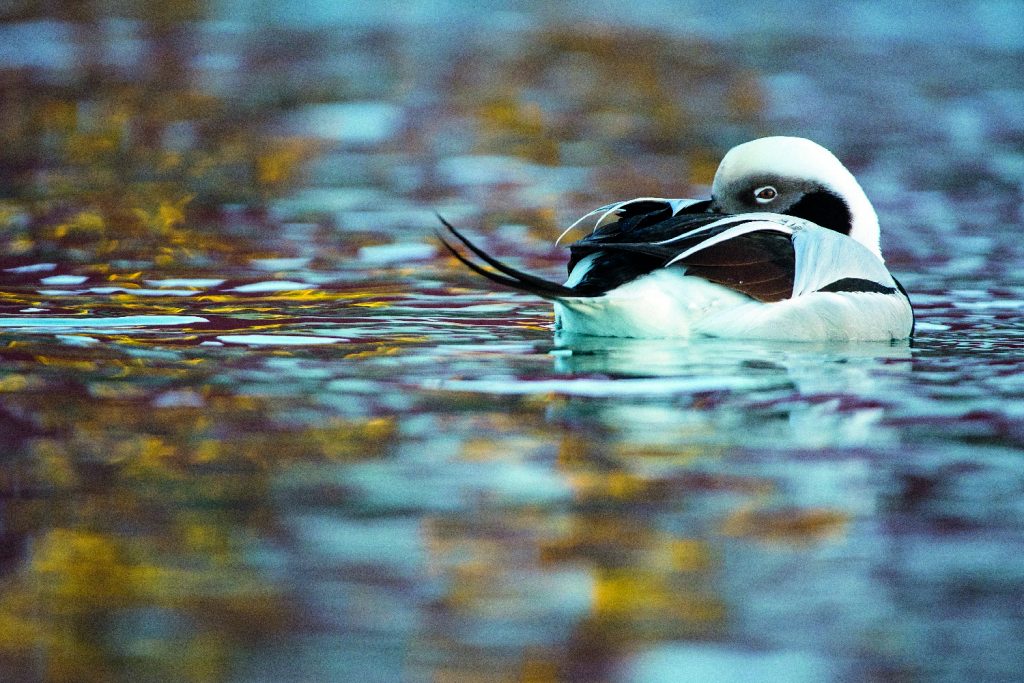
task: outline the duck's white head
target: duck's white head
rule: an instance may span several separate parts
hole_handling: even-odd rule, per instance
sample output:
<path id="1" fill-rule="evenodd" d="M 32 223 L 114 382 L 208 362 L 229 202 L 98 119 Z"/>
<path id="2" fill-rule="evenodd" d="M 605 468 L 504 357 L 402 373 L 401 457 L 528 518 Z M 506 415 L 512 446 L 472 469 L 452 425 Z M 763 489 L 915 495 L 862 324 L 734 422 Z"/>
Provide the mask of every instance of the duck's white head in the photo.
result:
<path id="1" fill-rule="evenodd" d="M 877 215 L 859 183 L 834 155 L 822 146 L 803 138 L 778 136 L 757 139 L 734 147 L 723 158 L 714 178 L 712 190 L 715 209 L 725 213 L 770 212 L 796 216 L 849 236 L 863 244 L 881 258 L 879 243 L 879 227 Z"/>

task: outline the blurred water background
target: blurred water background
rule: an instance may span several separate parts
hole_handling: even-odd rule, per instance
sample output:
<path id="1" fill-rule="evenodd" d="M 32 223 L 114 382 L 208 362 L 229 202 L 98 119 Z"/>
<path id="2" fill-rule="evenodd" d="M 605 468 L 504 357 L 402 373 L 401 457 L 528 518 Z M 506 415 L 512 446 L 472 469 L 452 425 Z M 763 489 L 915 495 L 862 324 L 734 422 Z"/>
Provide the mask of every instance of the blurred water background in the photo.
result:
<path id="1" fill-rule="evenodd" d="M 13 681 L 1016 681 L 1024 670 L 1024 324 L 1024 216 L 1024 4 L 1012 0 L 734 3 L 447 0 L 44 2 L 9 0 L 0 8 L 0 679 Z M 436 249 L 436 210 L 518 265 L 557 277 L 565 255 L 552 241 L 578 214 L 617 198 L 704 195 L 719 158 L 732 145 L 767 133 L 809 136 L 835 151 L 859 177 L 883 219 L 883 251 L 917 308 L 918 334 L 912 343 L 837 345 L 553 339 L 548 304 L 486 286 Z"/>

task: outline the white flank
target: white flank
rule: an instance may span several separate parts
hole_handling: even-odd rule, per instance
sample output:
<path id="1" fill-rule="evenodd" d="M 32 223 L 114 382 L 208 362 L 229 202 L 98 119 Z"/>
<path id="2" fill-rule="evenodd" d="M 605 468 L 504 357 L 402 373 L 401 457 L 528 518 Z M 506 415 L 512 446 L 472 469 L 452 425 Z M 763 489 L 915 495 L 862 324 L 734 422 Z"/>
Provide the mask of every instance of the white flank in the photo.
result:
<path id="1" fill-rule="evenodd" d="M 908 338 L 912 324 L 911 309 L 906 299 L 898 294 L 854 292 L 815 292 L 779 302 L 765 304 L 729 289 L 696 277 L 686 276 L 681 268 L 657 271 L 600 297 L 561 300 L 555 303 L 557 326 L 563 332 L 581 335 L 642 338 L 680 338 L 703 336 L 730 338 L 803 341 L 882 341 Z"/>
<path id="2" fill-rule="evenodd" d="M 708 336 L 749 339 L 766 339 L 800 341 L 883 341 L 908 338 L 912 324 L 911 310 L 907 300 L 898 294 L 858 292 L 814 292 L 809 294 L 779 302 L 767 304 L 751 301 L 742 306 L 722 309 L 694 323 L 694 331 Z"/>
<path id="3" fill-rule="evenodd" d="M 741 305 L 751 301 L 747 296 L 697 277 L 686 276 L 682 267 L 658 270 L 623 285 L 599 297 L 584 297 L 560 300 L 555 302 L 557 324 L 562 331 L 573 334 L 599 336 L 655 338 L 688 337 L 695 333 L 693 324 L 715 310 L 723 310 Z"/>
<path id="4" fill-rule="evenodd" d="M 796 271 L 794 275 L 794 297 L 801 296 L 815 291 L 838 280 L 849 278 L 865 279 L 893 289 L 897 288 L 894 280 L 878 256 L 861 243 L 833 231 L 810 224 L 794 232 L 793 241 L 796 252 Z"/>

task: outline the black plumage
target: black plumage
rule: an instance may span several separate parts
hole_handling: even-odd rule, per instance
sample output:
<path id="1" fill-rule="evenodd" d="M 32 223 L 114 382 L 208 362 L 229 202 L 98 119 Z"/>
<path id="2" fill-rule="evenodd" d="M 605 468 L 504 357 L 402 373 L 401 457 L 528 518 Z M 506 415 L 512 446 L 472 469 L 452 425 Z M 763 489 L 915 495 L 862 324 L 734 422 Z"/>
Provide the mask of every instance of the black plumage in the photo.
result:
<path id="1" fill-rule="evenodd" d="M 852 226 L 852 215 L 848 204 L 843 198 L 833 192 L 826 190 L 817 190 L 806 194 L 786 211 L 787 214 L 807 220 L 815 224 L 848 236 Z"/>
<path id="2" fill-rule="evenodd" d="M 491 269 L 473 262 L 440 235 L 441 242 L 456 258 L 476 272 L 497 283 L 551 299 L 598 296 L 660 268 L 664 267 L 691 248 L 744 222 L 740 220 L 718 225 L 726 216 L 709 211 L 710 201 L 698 202 L 674 214 L 666 202 L 651 200 L 628 203 L 616 211 L 617 220 L 600 226 L 589 235 L 570 246 L 569 273 L 585 258 L 593 256 L 585 275 L 571 288 L 510 267 L 487 254 L 443 219 L 448 231 Z M 742 293 L 762 302 L 782 301 L 792 295 L 796 254 L 788 234 L 760 231 L 728 239 L 675 262 L 671 266 Z"/>

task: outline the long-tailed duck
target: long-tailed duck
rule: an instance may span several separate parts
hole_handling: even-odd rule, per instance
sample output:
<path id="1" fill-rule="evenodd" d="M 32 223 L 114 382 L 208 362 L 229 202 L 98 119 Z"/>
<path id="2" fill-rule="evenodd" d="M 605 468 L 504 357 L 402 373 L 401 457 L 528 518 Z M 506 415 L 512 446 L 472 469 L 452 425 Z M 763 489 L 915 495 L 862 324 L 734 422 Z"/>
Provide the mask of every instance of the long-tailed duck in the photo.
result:
<path id="1" fill-rule="evenodd" d="M 792 137 L 767 137 L 736 146 L 724 156 L 713 181 L 711 200 L 695 200 L 642 197 L 607 205 L 582 217 L 574 226 L 596 216 L 593 232 L 570 246 L 569 277 L 562 285 L 505 265 L 479 248 L 442 218 L 445 228 L 479 260 L 464 254 L 442 235 L 441 240 L 456 258 L 489 280 L 551 300 L 556 308 L 556 325 L 562 332 L 599 336 L 655 338 L 700 335 L 731 338 L 809 340 L 889 340 L 910 337 L 915 320 L 907 293 L 888 271 L 880 254 L 878 217 L 859 183 L 832 153 L 810 140 Z"/>

